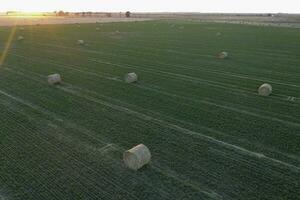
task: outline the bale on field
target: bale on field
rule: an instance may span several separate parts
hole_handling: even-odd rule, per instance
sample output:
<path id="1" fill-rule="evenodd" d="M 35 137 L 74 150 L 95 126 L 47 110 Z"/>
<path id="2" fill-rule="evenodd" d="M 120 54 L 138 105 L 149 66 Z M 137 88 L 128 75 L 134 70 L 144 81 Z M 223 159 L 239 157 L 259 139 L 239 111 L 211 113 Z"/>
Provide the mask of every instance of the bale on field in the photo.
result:
<path id="1" fill-rule="evenodd" d="M 124 78 L 126 83 L 130 83 L 137 82 L 138 78 L 137 74 L 133 72 L 131 73 L 126 74 Z"/>
<path id="2" fill-rule="evenodd" d="M 228 56 L 228 52 L 222 52 L 218 54 L 218 58 L 223 59 L 227 58 Z"/>
<path id="3" fill-rule="evenodd" d="M 133 170 L 137 170 L 139 169 L 150 162 L 151 158 L 151 154 L 149 149 L 143 144 L 139 144 L 131 149 L 124 152 L 123 154 L 123 158 L 125 165 L 129 168 Z"/>
<path id="4" fill-rule="evenodd" d="M 258 89 L 258 94 L 262 96 L 269 96 L 272 92 L 272 86 L 270 84 L 266 83 L 262 84 Z"/>
<path id="5" fill-rule="evenodd" d="M 61 77 L 60 74 L 52 74 L 48 76 L 48 83 L 52 85 L 54 84 L 58 84 L 61 83 L 62 79 L 61 81 Z"/>
<path id="6" fill-rule="evenodd" d="M 19 41 L 20 41 L 24 40 L 24 37 L 22 36 L 20 36 L 16 39 Z"/>
<path id="7" fill-rule="evenodd" d="M 21 32 L 22 30 L 26 30 L 25 29 L 24 27 L 20 27 Z"/>
<path id="8" fill-rule="evenodd" d="M 219 31 L 216 35 L 217 36 L 221 36 L 222 35 Z"/>
<path id="9" fill-rule="evenodd" d="M 98 28 L 97 26 L 96 30 L 100 30 L 99 26 Z"/>
<path id="10" fill-rule="evenodd" d="M 84 40 L 79 40 L 78 39 L 77 44 L 82 45 L 84 44 Z"/>

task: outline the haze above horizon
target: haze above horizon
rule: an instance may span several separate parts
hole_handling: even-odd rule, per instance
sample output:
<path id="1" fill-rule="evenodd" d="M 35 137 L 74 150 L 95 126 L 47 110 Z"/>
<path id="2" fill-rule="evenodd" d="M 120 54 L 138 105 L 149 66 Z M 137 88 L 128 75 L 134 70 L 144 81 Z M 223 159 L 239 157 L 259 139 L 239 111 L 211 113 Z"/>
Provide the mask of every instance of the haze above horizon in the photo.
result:
<path id="1" fill-rule="evenodd" d="M 35 12 L 49 12 L 61 10 L 70 12 L 91 11 L 100 11 L 115 12 L 126 11 L 128 10 L 134 12 L 207 12 L 230 13 L 300 13 L 300 0 L 245 0 L 241 1 L 233 0 L 170 0 L 129 0 L 125 1 L 119 0 L 74 0 L 70 1 L 62 0 L 43 0 L 45 1 L 37 0 L 1 0 L 0 12 L 12 11 Z"/>

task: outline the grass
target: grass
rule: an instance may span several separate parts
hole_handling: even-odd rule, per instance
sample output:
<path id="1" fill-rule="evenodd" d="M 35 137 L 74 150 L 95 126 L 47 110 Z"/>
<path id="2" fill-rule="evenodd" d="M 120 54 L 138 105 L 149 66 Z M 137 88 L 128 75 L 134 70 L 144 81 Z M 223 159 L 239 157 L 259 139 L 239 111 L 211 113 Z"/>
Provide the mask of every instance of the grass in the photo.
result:
<path id="1" fill-rule="evenodd" d="M 104 24 L 66 25 L 29 26 L 17 31 L 5 62 L 0 69 L 0 199 L 172 199 L 297 199 L 300 195 L 300 135 L 300 90 L 299 29 L 175 21 L 153 21 L 147 22 L 113 23 Z M 126 169 L 122 161 L 123 151 L 143 142 L 151 150 L 153 158 L 151 164 L 136 172 Z M 266 82 L 273 85 L 273 94 L 269 97 L 257 96 L 257 87 Z M 53 73 L 61 73 L 64 83 L 57 86 L 48 86 L 46 76 Z M 138 84 L 124 84 L 123 75 L 129 72 L 136 72 L 139 76 Z M 11 28 L 3 27 L 0 33 L 0 48 L 3 50 Z M 220 60 L 215 57 L 222 51 L 229 52 L 230 59 Z M 85 40 L 86 46 L 76 45 L 79 39 Z M 19 34 L 25 37 L 25 41 L 16 41 Z"/>

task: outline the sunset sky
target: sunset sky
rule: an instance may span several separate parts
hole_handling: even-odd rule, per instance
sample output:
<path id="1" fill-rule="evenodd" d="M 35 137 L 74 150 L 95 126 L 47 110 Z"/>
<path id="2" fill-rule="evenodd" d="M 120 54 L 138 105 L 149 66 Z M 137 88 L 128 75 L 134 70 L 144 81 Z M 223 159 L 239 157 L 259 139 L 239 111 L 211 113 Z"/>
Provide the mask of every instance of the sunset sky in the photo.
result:
<path id="1" fill-rule="evenodd" d="M 0 0 L 0 11 L 4 11 L 13 10 L 33 12 L 34 11 L 53 11 L 57 10 L 72 11 L 124 11 L 128 10 L 133 11 L 147 11 L 158 12 L 162 11 L 177 12 L 177 11 L 184 12 L 246 12 L 244 13 L 271 12 L 300 13 L 300 0 Z"/>

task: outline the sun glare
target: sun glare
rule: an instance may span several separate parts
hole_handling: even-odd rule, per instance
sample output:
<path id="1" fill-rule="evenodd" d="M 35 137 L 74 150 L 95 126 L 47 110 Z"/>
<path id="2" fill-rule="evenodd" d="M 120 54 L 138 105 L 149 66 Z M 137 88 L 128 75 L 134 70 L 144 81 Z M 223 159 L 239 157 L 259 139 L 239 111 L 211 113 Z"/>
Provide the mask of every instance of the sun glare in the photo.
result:
<path id="1" fill-rule="evenodd" d="M 3 51 L 1 55 L 0 56 L 0 66 L 2 66 L 5 61 L 6 58 L 11 45 L 13 39 L 15 35 L 16 29 L 16 24 L 13 25 L 15 26 L 13 26 L 9 35 Z"/>
<path id="2" fill-rule="evenodd" d="M 46 13 L 38 12 L 26 12 L 12 11 L 8 11 L 7 14 L 8 16 L 21 17 L 27 17 L 25 18 L 32 17 L 37 17 L 46 16 Z"/>

